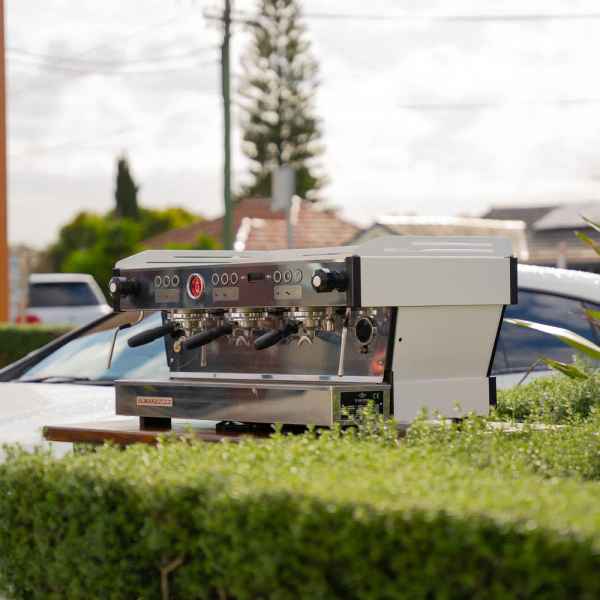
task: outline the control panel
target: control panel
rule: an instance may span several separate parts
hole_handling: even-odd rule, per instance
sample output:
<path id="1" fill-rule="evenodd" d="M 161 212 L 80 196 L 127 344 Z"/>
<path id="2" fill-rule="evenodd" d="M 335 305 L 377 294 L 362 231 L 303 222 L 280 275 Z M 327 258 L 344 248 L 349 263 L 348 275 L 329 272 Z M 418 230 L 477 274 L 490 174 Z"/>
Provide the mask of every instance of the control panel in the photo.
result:
<path id="1" fill-rule="evenodd" d="M 344 261 L 320 262 L 300 262 L 281 264 L 269 264 L 201 265 L 172 269 L 165 268 L 155 269 L 123 270 L 115 274 L 110 281 L 109 288 L 116 308 L 122 310 L 134 309 L 209 308 L 219 308 L 269 306 L 333 306 L 356 305 L 356 287 L 359 283 L 358 262 L 350 258 Z"/>

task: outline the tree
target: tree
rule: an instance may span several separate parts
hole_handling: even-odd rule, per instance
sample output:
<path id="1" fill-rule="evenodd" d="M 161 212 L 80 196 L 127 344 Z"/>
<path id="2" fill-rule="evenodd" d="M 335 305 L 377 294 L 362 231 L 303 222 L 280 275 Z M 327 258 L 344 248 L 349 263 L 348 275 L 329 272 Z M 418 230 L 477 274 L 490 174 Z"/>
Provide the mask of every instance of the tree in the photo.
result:
<path id="1" fill-rule="evenodd" d="M 105 291 L 115 263 L 120 259 L 143 250 L 142 241 L 157 234 L 174 228 L 183 227 L 198 221 L 199 217 L 181 208 L 173 208 L 162 210 L 139 208 L 139 218 L 135 220 L 130 218 L 117 218 L 113 211 L 103 215 L 84 212 L 79 214 L 70 222 L 61 228 L 58 241 L 50 247 L 47 253 L 49 268 L 54 271 L 65 272 L 82 272 L 91 274 Z M 214 247 L 216 243 L 209 239 L 199 241 L 194 247 Z"/>
<path id="2" fill-rule="evenodd" d="M 297 0 L 258 0 L 258 13 L 252 31 L 252 41 L 242 63 L 243 71 L 240 106 L 242 111 L 243 151 L 250 160 L 251 183 L 242 190 L 243 196 L 271 196 L 271 172 L 277 165 L 288 164 L 296 170 L 296 193 L 303 198 L 317 199 L 318 190 L 324 185 L 324 179 L 318 175 L 315 158 L 322 153 L 320 120 L 315 115 L 314 104 L 315 94 L 318 87 L 318 66 L 310 51 L 310 43 L 306 36 L 306 30 L 301 21 L 301 13 Z"/>
<path id="3" fill-rule="evenodd" d="M 130 173 L 128 161 L 125 157 L 119 157 L 117 164 L 117 173 L 115 194 L 116 206 L 115 213 L 117 217 L 137 219 L 139 215 L 137 196 L 138 189 Z"/>

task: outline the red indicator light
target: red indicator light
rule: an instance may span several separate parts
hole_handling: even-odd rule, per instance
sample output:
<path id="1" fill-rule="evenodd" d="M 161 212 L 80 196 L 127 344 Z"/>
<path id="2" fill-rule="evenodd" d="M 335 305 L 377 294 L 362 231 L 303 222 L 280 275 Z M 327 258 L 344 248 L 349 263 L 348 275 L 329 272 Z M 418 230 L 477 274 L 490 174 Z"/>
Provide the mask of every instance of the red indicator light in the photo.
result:
<path id="1" fill-rule="evenodd" d="M 187 282 L 187 292 L 190 297 L 195 300 L 199 299 L 202 295 L 204 290 L 204 281 L 201 275 L 193 273 L 195 274 L 190 275 Z"/>

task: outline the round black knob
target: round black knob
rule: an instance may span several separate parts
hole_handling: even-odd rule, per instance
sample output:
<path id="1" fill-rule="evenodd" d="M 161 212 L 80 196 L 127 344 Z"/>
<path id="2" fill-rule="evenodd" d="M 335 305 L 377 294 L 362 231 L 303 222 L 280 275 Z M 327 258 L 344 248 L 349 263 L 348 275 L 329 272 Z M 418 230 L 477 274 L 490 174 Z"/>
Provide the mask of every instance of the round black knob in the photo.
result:
<path id="1" fill-rule="evenodd" d="M 375 330 L 373 322 L 370 318 L 366 317 L 362 317 L 356 322 L 355 327 L 355 334 L 357 339 L 361 345 L 365 345 L 369 344 L 372 340 L 375 334 Z"/>
<path id="2" fill-rule="evenodd" d="M 317 269 L 313 275 L 311 281 L 313 287 L 318 293 L 329 292 L 336 290 L 342 292 L 346 290 L 348 285 L 347 277 L 345 273 L 334 271 L 330 271 L 327 269 Z"/>
<path id="3" fill-rule="evenodd" d="M 135 280 L 126 278 L 126 277 L 115 276 L 110 279 L 109 284 L 109 291 L 112 297 L 120 296 L 125 297 L 131 295 L 136 295 L 139 289 L 139 283 Z"/>

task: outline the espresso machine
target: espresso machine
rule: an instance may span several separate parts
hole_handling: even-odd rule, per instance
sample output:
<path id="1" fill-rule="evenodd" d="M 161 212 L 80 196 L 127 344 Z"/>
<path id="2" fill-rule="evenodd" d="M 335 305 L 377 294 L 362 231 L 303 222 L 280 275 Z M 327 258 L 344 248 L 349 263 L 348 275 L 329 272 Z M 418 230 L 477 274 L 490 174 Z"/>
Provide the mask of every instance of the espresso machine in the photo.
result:
<path id="1" fill-rule="evenodd" d="M 409 423 L 422 411 L 457 419 L 469 413 L 486 414 L 495 401 L 495 381 L 490 372 L 505 305 L 517 302 L 517 265 L 508 240 L 489 237 L 425 237 L 393 236 L 376 238 L 356 246 L 272 251 L 200 251 L 148 250 L 117 262 L 109 287 L 116 311 L 162 312 L 162 325 L 130 337 L 127 342 L 133 348 L 163 337 L 169 378 L 116 381 L 116 413 L 139 416 L 142 426 L 169 426 L 172 418 L 199 419 L 232 423 L 332 426 L 354 424 L 358 411 L 368 404 L 385 417 L 392 417 L 399 423 Z"/>

